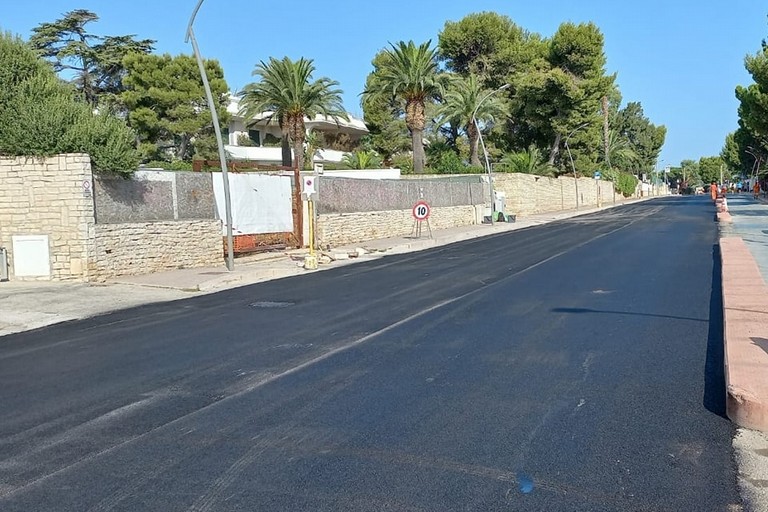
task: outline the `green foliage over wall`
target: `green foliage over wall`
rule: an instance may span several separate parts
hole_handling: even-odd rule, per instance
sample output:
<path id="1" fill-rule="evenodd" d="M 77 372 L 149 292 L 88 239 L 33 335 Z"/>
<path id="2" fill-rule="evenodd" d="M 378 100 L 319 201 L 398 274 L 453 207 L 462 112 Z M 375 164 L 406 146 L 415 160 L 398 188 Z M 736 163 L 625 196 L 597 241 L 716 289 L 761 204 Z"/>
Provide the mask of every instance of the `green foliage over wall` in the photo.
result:
<path id="1" fill-rule="evenodd" d="M 8 34 L 0 35 L 0 155 L 48 156 L 60 153 L 86 153 L 90 155 L 93 169 L 98 172 L 132 173 L 138 164 L 138 155 L 135 149 L 135 135 L 122 120 L 108 114 L 94 113 L 89 105 L 77 98 L 74 89 L 57 78 L 50 66 L 43 61 L 21 40 Z"/>

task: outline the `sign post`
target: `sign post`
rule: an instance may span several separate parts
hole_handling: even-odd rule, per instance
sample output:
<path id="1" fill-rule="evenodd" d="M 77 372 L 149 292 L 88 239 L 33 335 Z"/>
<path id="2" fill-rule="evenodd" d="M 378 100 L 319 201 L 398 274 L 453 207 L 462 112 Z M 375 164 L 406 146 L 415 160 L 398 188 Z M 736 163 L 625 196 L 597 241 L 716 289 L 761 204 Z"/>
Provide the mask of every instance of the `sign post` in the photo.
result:
<path id="1" fill-rule="evenodd" d="M 594 178 L 596 185 L 596 197 L 597 207 L 600 208 L 601 206 L 601 188 L 600 184 L 601 176 L 601 172 L 599 171 L 595 171 L 594 174 Z"/>
<path id="2" fill-rule="evenodd" d="M 414 205 L 412 209 L 412 215 L 414 219 L 414 223 L 411 234 L 413 236 L 415 232 L 415 238 L 421 238 L 422 232 L 422 224 L 426 221 L 430 240 L 432 236 L 431 228 L 428 220 L 431 213 L 431 209 L 428 203 L 423 200 L 419 200 Z"/>
<path id="3" fill-rule="evenodd" d="M 303 193 L 307 200 L 308 208 L 309 240 L 309 255 L 304 257 L 304 268 L 308 270 L 313 270 L 318 268 L 318 260 L 315 251 L 315 230 L 314 199 L 316 192 L 316 180 L 314 176 L 309 177 L 305 177 L 302 182 L 303 188 Z"/>

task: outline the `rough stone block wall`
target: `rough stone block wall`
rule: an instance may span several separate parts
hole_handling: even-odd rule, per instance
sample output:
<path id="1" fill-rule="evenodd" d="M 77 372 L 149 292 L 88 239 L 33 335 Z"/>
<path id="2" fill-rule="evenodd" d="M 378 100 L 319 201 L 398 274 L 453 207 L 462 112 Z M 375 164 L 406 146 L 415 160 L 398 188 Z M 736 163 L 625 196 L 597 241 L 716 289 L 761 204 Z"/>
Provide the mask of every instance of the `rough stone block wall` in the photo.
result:
<path id="1" fill-rule="evenodd" d="M 46 158 L 20 157 L 0 157 L 0 245 L 9 251 L 11 279 L 41 279 L 14 276 L 14 259 L 12 239 L 13 235 L 47 235 L 49 240 L 51 279 L 58 280 L 85 279 L 87 275 L 88 244 L 93 226 L 94 210 L 92 195 L 93 179 L 89 156 L 82 154 L 65 154 Z"/>
<path id="2" fill-rule="evenodd" d="M 191 221 L 173 221 L 118 224 L 99 224 L 95 226 L 95 235 L 94 246 L 89 274 L 92 281 L 101 281 L 114 277 L 126 275 L 136 275 L 175 269 L 223 265 L 223 248 L 221 232 L 221 220 L 193 220 Z"/>
<path id="3" fill-rule="evenodd" d="M 94 186 L 96 222 L 100 224 L 119 223 L 136 223 L 152 221 L 165 221 L 185 219 L 216 219 L 216 208 L 211 173 L 140 170 L 133 175 L 132 179 L 110 176 L 96 176 Z"/>
<path id="4" fill-rule="evenodd" d="M 414 203 L 420 199 L 427 200 L 432 207 L 446 207 L 483 204 L 488 196 L 482 180 L 483 176 L 472 175 L 468 176 L 445 176 L 433 178 L 427 177 L 415 179 L 378 180 L 330 177 L 321 177 L 318 181 L 318 194 L 317 209 L 320 214 L 367 212 L 373 212 L 411 208 Z"/>
<path id="5" fill-rule="evenodd" d="M 318 220 L 318 239 L 322 247 L 328 245 L 332 247 L 359 243 L 374 239 L 409 235 L 412 231 L 414 223 L 411 209 L 382 211 L 332 214 L 320 214 Z M 429 222 L 432 229 L 439 229 L 476 224 L 477 219 L 475 206 L 467 205 L 461 206 L 432 208 Z M 423 236 L 427 236 L 427 226 L 422 226 Z"/>
<path id="6" fill-rule="evenodd" d="M 494 174 L 494 189 L 506 193 L 507 213 L 515 214 L 524 217 L 532 214 L 574 209 L 577 203 L 576 183 L 572 177 L 564 176 L 557 178 L 539 177 L 533 175 L 517 173 L 513 174 Z M 578 207 L 596 207 L 598 203 L 598 186 L 600 190 L 601 205 L 605 205 L 613 203 L 613 184 L 608 181 L 596 180 L 588 178 L 578 178 Z M 616 200 L 620 199 L 617 195 Z"/>

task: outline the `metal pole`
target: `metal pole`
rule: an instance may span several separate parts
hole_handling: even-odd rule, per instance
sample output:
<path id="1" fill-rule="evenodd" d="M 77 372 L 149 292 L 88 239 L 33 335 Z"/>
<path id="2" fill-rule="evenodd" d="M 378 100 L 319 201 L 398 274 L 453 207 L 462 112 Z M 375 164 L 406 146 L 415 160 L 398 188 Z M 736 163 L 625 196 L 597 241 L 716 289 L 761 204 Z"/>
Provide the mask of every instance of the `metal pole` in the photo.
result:
<path id="1" fill-rule="evenodd" d="M 486 170 L 489 182 L 489 190 L 491 205 L 491 224 L 493 225 L 495 222 L 494 216 L 495 212 L 495 195 L 492 176 L 490 167 L 489 160 L 486 148 L 479 130 L 477 131 L 480 136 L 480 140 L 484 154 L 484 157 L 486 166 Z"/>
<path id="2" fill-rule="evenodd" d="M 197 13 L 201 6 L 204 0 L 199 0 L 193 12 L 188 25 L 185 42 L 191 41 L 205 91 L 217 142 L 222 175 L 224 193 L 226 226 L 227 254 L 226 268 L 230 271 L 234 270 L 234 260 L 231 205 L 230 192 L 226 156 L 216 108 L 203 62 L 194 34 L 192 26 Z"/>
<path id="3" fill-rule="evenodd" d="M 491 226 L 495 223 L 495 197 L 493 182 L 492 172 L 487 151 L 484 142 L 481 131 L 477 122 L 476 114 L 482 104 L 493 95 L 511 86 L 511 84 L 505 84 L 500 87 L 486 94 L 477 104 L 472 114 L 471 120 L 478 132 L 479 139 L 483 150 L 487 174 L 489 182 L 489 190 L 491 206 Z"/>
<path id="4" fill-rule="evenodd" d="M 579 130 L 587 126 L 590 123 L 583 123 L 577 127 L 569 134 L 567 136 L 565 140 L 565 146 L 568 153 L 572 168 L 574 178 L 576 197 L 576 208 L 578 211 L 579 205 L 579 199 L 580 201 L 578 186 L 578 179 L 576 173 L 574 162 L 569 148 L 568 141 L 572 135 L 576 133 Z"/>
<path id="5" fill-rule="evenodd" d="M 568 153 L 572 168 L 575 186 L 576 198 L 576 208 L 578 211 L 579 205 L 579 200 L 578 179 L 576 173 L 574 162 L 570 151 L 568 143 L 566 137 L 565 146 Z"/>

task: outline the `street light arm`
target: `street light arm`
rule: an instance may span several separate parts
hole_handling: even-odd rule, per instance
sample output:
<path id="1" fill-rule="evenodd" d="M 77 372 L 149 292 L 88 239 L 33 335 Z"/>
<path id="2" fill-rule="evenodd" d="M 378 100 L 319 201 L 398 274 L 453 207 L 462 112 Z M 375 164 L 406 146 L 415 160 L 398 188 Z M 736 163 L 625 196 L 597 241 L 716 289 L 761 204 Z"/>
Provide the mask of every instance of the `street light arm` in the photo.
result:
<path id="1" fill-rule="evenodd" d="M 567 143 L 571 136 L 572 136 L 578 131 L 583 128 L 584 128 L 590 124 L 589 122 L 585 122 L 578 126 L 570 132 L 567 136 L 565 140 L 565 144 L 567 145 Z"/>
<path id="2" fill-rule="evenodd" d="M 195 8 L 192 13 L 187 29 L 185 39 L 185 43 L 188 43 L 192 32 L 192 26 L 199 10 L 204 0 L 199 0 Z"/>
<path id="3" fill-rule="evenodd" d="M 500 87 L 487 93 L 477 104 L 472 114 L 472 120 L 476 122 L 476 116 L 477 112 L 484 102 L 493 95 L 501 91 L 506 89 L 512 85 L 510 84 L 505 84 Z"/>

